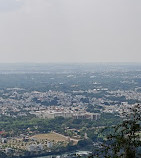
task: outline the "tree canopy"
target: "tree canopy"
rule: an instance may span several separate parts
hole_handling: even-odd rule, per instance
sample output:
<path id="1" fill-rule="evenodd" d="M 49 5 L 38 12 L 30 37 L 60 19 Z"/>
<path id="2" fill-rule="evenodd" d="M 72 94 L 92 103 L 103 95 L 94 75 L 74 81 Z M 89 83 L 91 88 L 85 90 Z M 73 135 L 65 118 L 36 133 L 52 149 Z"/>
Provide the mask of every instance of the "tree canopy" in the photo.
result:
<path id="1" fill-rule="evenodd" d="M 101 145 L 101 148 L 99 152 L 94 154 L 97 157 L 102 157 L 100 156 L 107 158 L 138 158 L 141 156 L 141 152 L 139 152 L 139 148 L 141 145 L 141 108 L 140 104 L 138 104 L 128 109 L 128 111 L 123 111 L 123 121 L 119 124 L 110 128 L 114 129 L 113 130 L 113 131 L 109 136 L 108 134 L 107 139 L 104 144 Z"/>

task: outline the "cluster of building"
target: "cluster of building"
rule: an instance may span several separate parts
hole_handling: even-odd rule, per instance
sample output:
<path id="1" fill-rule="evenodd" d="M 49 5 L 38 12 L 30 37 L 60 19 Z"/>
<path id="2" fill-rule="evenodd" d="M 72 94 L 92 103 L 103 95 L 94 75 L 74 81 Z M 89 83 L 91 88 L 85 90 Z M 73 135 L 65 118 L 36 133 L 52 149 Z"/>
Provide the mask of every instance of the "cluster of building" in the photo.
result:
<path id="1" fill-rule="evenodd" d="M 53 106 L 49 107 L 45 110 L 37 111 L 30 114 L 35 114 L 37 116 L 41 118 L 45 118 L 52 119 L 56 117 L 72 118 L 77 119 L 85 119 L 96 120 L 100 118 L 100 114 L 98 113 L 91 113 L 86 111 L 85 109 L 79 108 L 79 106 L 77 107 L 73 107 L 69 108 L 69 107 L 56 106 Z"/>
<path id="2" fill-rule="evenodd" d="M 139 88 L 136 88 L 136 90 L 122 91 L 124 90 L 111 91 L 110 94 L 114 96 L 120 97 L 125 96 L 126 99 L 128 100 L 132 99 L 130 100 L 140 100 L 141 102 L 141 96 L 139 92 L 138 93 L 138 89 L 141 87 L 137 87 Z"/>
<path id="3" fill-rule="evenodd" d="M 46 140 L 42 141 L 44 140 L 38 140 L 38 139 L 26 136 L 27 137 L 20 136 L 20 137 L 11 138 L 13 137 L 4 138 L 0 138 L 0 152 L 1 151 L 5 152 L 6 154 L 13 153 L 13 151 L 15 151 L 21 149 L 27 151 L 32 152 L 36 151 L 34 152 L 45 150 L 43 149 L 49 150 L 53 148 L 51 147 L 53 147 L 55 143 L 53 143 L 53 141 Z M 3 146 L 5 146 L 5 148 L 1 148 Z"/>
<path id="4" fill-rule="evenodd" d="M 94 82 L 95 85 L 97 85 L 97 88 L 93 89 L 83 90 L 77 90 L 70 92 L 72 93 L 67 93 L 60 91 L 54 91 L 50 90 L 46 92 L 40 92 L 36 91 L 28 92 L 26 90 L 17 88 L 9 88 L 4 90 L 0 90 L 0 115 L 10 116 L 11 117 L 26 116 L 29 114 L 34 114 L 39 117 L 48 118 L 54 118 L 58 116 L 61 116 L 65 118 L 70 118 L 72 117 L 78 119 L 78 118 L 87 119 L 96 119 L 96 120 L 100 117 L 98 113 L 106 112 L 109 113 L 114 113 L 112 112 L 120 113 L 122 108 L 122 102 L 119 102 L 117 98 L 124 97 L 127 103 L 123 102 L 126 106 L 130 106 L 128 102 L 127 101 L 130 100 L 136 100 L 141 101 L 141 96 L 137 89 L 128 91 L 119 90 L 115 91 L 110 91 L 106 88 L 104 88 L 99 84 Z M 100 112 L 93 113 L 89 113 L 85 110 L 89 105 L 93 105 L 93 106 L 95 110 Z M 98 94 L 103 92 L 104 96 L 105 97 L 94 97 L 100 95 Z M 49 109 L 51 106 L 56 107 L 60 108 L 58 109 Z M 103 108 L 96 109 L 97 106 L 101 107 Z M 116 99 L 115 100 L 110 98 L 114 97 Z M 77 107 L 79 108 L 76 110 L 72 108 L 76 108 Z M 95 96 L 93 97 L 89 97 L 93 95 Z"/>

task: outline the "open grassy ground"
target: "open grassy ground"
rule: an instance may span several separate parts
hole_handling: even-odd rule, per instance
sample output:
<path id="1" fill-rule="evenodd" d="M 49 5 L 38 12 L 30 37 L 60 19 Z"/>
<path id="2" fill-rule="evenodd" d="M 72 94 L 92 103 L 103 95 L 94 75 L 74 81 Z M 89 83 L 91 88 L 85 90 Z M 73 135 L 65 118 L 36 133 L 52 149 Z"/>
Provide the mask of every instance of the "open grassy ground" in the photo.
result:
<path id="1" fill-rule="evenodd" d="M 53 132 L 46 134 L 40 134 L 32 136 L 31 138 L 34 138 L 38 140 L 46 140 L 47 139 L 49 141 L 59 142 L 59 141 L 63 142 L 67 142 L 71 140 L 75 143 L 73 144 L 77 144 L 78 142 L 78 140 L 74 139 L 72 139 L 63 135 Z"/>
<path id="2" fill-rule="evenodd" d="M 16 138 L 10 139 L 6 142 L 8 143 L 1 143 L 0 141 L 0 145 L 4 150 L 7 147 L 14 148 L 12 149 L 17 149 L 17 150 L 19 149 L 26 150 L 28 145 L 33 144 L 40 143 L 46 146 L 46 140 L 49 141 L 55 142 L 53 143 L 56 144 L 62 142 L 64 145 L 65 146 L 70 142 L 68 141 L 73 141 L 73 145 L 75 145 L 79 142 L 78 141 L 77 139 L 70 138 L 66 136 L 59 134 L 60 133 L 50 132 L 52 133 L 42 134 L 38 134 L 30 137 L 28 141 L 24 141 L 24 140 L 20 138 Z"/>
<path id="3" fill-rule="evenodd" d="M 50 141 L 55 141 L 56 142 L 61 141 L 66 142 L 64 141 L 68 141 L 68 137 L 66 137 L 60 134 L 54 133 L 49 133 L 47 134 L 40 134 L 32 136 L 31 138 L 36 138 L 38 140 L 46 140 L 46 139 Z"/>

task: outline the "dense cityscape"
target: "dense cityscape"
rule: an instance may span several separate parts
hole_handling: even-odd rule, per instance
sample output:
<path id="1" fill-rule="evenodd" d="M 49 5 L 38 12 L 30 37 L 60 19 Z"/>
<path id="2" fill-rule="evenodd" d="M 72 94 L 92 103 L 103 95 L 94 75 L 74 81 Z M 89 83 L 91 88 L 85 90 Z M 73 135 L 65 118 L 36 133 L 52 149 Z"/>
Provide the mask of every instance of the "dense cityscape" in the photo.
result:
<path id="1" fill-rule="evenodd" d="M 141 73 L 136 67 L 140 68 L 140 65 L 133 65 L 131 70 L 130 65 L 108 65 L 105 71 L 105 65 L 102 66 L 97 64 L 87 66 L 76 64 L 75 66 L 67 65 L 56 65 L 54 70 L 54 65 L 36 65 L 36 69 L 34 69 L 35 65 L 31 65 L 28 69 L 23 72 L 21 64 L 16 68 L 13 64 L 13 69 L 5 68 L 5 67 L 0 71 L 1 75 L 0 80 L 0 137 L 1 141 L 0 146 L 0 150 L 5 157 L 33 157 L 31 156 L 58 154 L 77 151 L 76 153 L 82 153 L 79 155 L 87 155 L 93 152 L 94 148 L 99 148 L 101 143 L 105 140 L 105 137 L 101 130 L 108 126 L 112 126 L 120 122 L 124 116 L 123 112 L 127 113 L 129 108 L 136 104 L 141 102 L 141 90 L 140 83 Z M 75 157 L 76 154 L 72 153 L 71 157 Z M 70 69 L 66 73 L 66 67 Z M 122 71 L 120 70 L 122 66 Z M 33 72 L 30 71 L 31 68 Z"/>
<path id="2" fill-rule="evenodd" d="M 38 0 L 0 0 L 0 158 L 141 158 L 141 17 L 141 0 Z"/>

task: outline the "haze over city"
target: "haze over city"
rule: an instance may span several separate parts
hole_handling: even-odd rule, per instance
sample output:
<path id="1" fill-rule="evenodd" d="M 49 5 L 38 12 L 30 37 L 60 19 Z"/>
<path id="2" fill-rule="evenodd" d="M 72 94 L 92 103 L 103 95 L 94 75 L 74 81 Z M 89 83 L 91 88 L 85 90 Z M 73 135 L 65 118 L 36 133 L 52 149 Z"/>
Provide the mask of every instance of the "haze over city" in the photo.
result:
<path id="1" fill-rule="evenodd" d="M 0 158 L 86 158 L 141 158 L 141 55 L 141 0 L 39 0 L 0 0 Z"/>
<path id="2" fill-rule="evenodd" d="M 141 62 L 141 22 L 140 18 L 141 12 L 141 0 L 132 1 L 134 0 L 60 0 L 0 0 L 0 63 L 23 62 L 42 62 L 46 63 L 51 62 Z"/>

